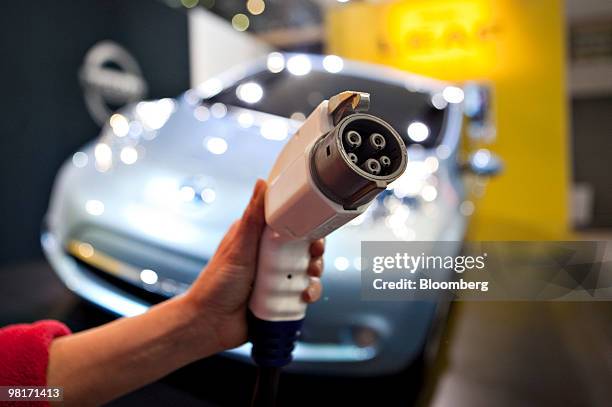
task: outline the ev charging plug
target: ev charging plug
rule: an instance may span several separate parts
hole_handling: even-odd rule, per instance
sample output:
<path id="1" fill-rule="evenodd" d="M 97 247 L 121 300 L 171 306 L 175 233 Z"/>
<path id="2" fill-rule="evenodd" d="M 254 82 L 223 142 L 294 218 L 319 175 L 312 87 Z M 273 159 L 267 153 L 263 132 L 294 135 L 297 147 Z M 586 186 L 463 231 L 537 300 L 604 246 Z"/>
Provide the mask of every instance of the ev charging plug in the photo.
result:
<path id="1" fill-rule="evenodd" d="M 307 306 L 300 295 L 310 282 L 306 270 L 310 258 L 309 249 L 311 241 L 325 237 L 365 211 L 376 196 L 405 171 L 407 163 L 406 147 L 401 137 L 392 127 L 380 118 L 364 113 L 369 107 L 369 93 L 346 91 L 325 100 L 313 111 L 281 151 L 269 175 L 265 203 L 266 228 L 261 239 L 257 274 L 249 305 L 249 338 L 252 343 L 252 359 L 261 368 L 252 405 L 273 405 L 279 368 L 290 363 L 295 343 L 299 336 Z"/>

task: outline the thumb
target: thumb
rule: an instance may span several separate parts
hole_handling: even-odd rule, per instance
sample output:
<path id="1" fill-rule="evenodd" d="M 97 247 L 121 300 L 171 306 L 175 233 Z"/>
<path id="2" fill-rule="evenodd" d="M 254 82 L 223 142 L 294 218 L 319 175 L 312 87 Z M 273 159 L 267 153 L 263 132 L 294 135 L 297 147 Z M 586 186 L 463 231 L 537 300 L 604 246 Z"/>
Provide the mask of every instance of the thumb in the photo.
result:
<path id="1" fill-rule="evenodd" d="M 265 181 L 259 179 L 256 183 L 250 200 L 239 222 L 238 228 L 236 232 L 236 238 L 235 249 L 239 257 L 246 263 L 255 263 L 259 245 L 259 240 L 265 226 L 265 213 L 264 209 L 265 195 L 267 185 Z"/>

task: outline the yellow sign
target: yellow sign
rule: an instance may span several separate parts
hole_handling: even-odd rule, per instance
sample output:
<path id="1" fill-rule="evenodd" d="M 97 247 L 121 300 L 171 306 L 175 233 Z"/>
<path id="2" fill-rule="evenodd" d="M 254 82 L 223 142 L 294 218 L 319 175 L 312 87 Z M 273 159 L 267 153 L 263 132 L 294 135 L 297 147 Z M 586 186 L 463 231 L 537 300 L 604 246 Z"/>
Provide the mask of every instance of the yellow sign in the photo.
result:
<path id="1" fill-rule="evenodd" d="M 349 58 L 385 64 L 416 73 L 453 81 L 484 80 L 493 85 L 494 104 L 496 113 L 497 138 L 488 148 L 497 153 L 505 163 L 505 172 L 491 180 L 471 222 L 470 237 L 479 239 L 560 239 L 568 236 L 568 184 L 569 178 L 566 129 L 565 58 L 563 3 L 559 0 L 407 0 L 388 3 L 349 3 L 329 11 L 326 22 L 328 52 Z"/>
<path id="2" fill-rule="evenodd" d="M 387 15 L 387 31 L 380 40 L 381 54 L 387 54 L 385 58 L 393 58 L 400 64 L 408 66 L 413 64 L 450 62 L 474 64 L 484 73 L 490 68 L 495 59 L 496 38 L 501 30 L 499 22 L 492 19 L 490 10 L 483 2 L 429 1 L 417 3 L 397 3 L 388 8 Z"/>

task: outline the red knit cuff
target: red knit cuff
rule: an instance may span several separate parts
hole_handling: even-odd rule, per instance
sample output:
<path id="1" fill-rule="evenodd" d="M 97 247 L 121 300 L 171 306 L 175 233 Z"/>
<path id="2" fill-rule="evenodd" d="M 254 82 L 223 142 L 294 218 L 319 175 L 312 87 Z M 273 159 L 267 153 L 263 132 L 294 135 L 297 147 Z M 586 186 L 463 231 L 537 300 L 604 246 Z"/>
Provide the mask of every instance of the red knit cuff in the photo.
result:
<path id="1" fill-rule="evenodd" d="M 50 344 L 54 338 L 65 335 L 70 334 L 70 330 L 63 324 L 57 321 L 45 320 L 30 324 L 10 325 L 0 330 L 0 385 L 5 386 L 17 385 L 22 386 L 45 386 Z"/>

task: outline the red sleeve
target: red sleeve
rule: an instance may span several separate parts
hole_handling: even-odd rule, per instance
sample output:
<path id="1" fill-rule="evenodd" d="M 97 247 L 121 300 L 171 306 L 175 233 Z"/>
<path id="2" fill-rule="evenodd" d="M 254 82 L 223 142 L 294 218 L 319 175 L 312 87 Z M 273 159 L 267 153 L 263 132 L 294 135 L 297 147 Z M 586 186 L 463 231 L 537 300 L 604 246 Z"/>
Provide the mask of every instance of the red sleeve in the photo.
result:
<path id="1" fill-rule="evenodd" d="M 11 325 L 0 329 L 0 386 L 18 385 L 23 386 L 46 386 L 46 373 L 49 355 L 49 345 L 54 338 L 65 335 L 70 334 L 70 330 L 63 324 L 57 321 L 45 320 L 30 324 Z M 24 407 L 31 405 L 42 406 L 41 402 L 22 402 L 17 405 Z"/>

